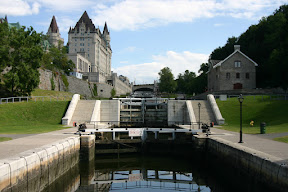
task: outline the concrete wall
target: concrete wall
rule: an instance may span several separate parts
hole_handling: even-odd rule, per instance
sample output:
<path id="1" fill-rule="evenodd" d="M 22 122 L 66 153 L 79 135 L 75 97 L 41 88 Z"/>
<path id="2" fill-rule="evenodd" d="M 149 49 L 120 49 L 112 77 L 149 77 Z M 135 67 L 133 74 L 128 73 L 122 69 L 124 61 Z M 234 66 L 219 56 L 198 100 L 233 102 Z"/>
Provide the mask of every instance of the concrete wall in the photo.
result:
<path id="1" fill-rule="evenodd" d="M 225 123 L 225 119 L 223 118 L 221 113 L 219 109 L 215 99 L 213 95 L 212 94 L 208 94 L 210 95 L 207 95 L 207 99 L 212 109 L 213 113 L 218 125 L 221 125 Z"/>
<path id="2" fill-rule="evenodd" d="M 110 98 L 111 96 L 111 91 L 113 88 L 113 86 L 109 84 L 101 83 L 96 83 L 97 87 L 97 91 L 98 97 L 105 98 Z"/>
<path id="3" fill-rule="evenodd" d="M 250 175 L 257 175 L 257 179 L 264 183 L 268 183 L 273 187 L 281 191 L 287 191 L 288 185 L 288 169 L 287 165 L 281 164 L 282 159 L 266 154 L 262 152 L 251 149 L 244 146 L 236 143 L 232 143 L 220 138 L 208 138 L 206 144 L 206 149 L 208 149 L 208 152 L 212 153 L 222 158 L 226 162 L 239 169 L 240 170 L 245 172 Z"/>
<path id="4" fill-rule="evenodd" d="M 170 126 L 174 124 L 180 124 L 184 123 L 185 124 L 189 123 L 190 119 L 187 109 L 186 102 L 185 100 L 168 100 L 168 126 Z"/>
<path id="5" fill-rule="evenodd" d="M 101 107 L 101 101 L 99 100 L 98 99 L 95 103 L 94 109 L 91 117 L 91 122 L 93 122 L 100 121 L 101 113 L 100 115 Z"/>
<path id="6" fill-rule="evenodd" d="M 80 95 L 78 94 L 74 94 L 67 110 L 64 117 L 62 119 L 62 125 L 69 125 L 72 118 L 77 105 L 79 100 L 80 100 Z"/>
<path id="7" fill-rule="evenodd" d="M 114 124 L 118 126 L 119 125 L 120 117 L 120 101 L 118 100 L 102 100 L 101 103 L 101 115 L 100 117 L 101 121 L 106 121 L 107 124 L 110 123 Z M 104 123 L 106 122 L 102 122 Z"/>
<path id="8" fill-rule="evenodd" d="M 71 137 L 61 141 L 53 145 L 47 146 L 42 149 L 24 152 L 23 154 L 20 154 L 21 157 L 17 159 L 8 159 L 4 160 L 4 163 L 0 163 L 0 191 L 40 191 L 42 190 L 66 172 L 72 167 L 76 165 L 79 161 L 80 140 L 79 137 Z"/>

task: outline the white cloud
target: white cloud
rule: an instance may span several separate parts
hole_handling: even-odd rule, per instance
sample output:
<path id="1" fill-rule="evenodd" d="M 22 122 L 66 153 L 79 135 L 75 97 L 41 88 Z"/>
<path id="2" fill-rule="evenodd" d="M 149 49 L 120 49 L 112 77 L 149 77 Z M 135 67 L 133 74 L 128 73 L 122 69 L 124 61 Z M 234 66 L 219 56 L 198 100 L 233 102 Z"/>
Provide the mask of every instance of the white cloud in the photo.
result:
<path id="1" fill-rule="evenodd" d="M 263 16 L 263 11 L 272 7 L 273 10 L 281 4 L 287 3 L 287 0 L 239 0 L 235 1 L 229 0 L 144 0 L 140 1 L 130 0 L 123 0 L 110 5 L 102 4 L 95 5 L 94 10 L 94 16 L 92 16 L 94 23 L 104 24 L 105 20 L 109 23 L 109 28 L 116 30 L 135 30 L 143 28 L 165 25 L 171 23 L 188 22 L 192 22 L 199 18 L 209 18 L 219 16 L 230 16 L 235 18 L 258 19 Z"/>
<path id="2" fill-rule="evenodd" d="M 53 0 L 38 0 L 38 2 L 42 4 L 46 9 L 54 11 L 68 12 L 77 11 L 84 12 L 84 10 L 82 9 L 89 8 L 90 6 L 94 6 L 97 2 L 97 0 L 95 4 L 95 1 L 91 0 Z"/>
<path id="3" fill-rule="evenodd" d="M 10 1 L 5 0 L 1 0 L 0 3 L 0 13 L 1 15 L 22 16 L 27 15 L 38 14 L 41 6 L 38 2 L 33 2 L 22 0 L 8 0 Z"/>
<path id="4" fill-rule="evenodd" d="M 186 51 L 179 53 L 172 51 L 167 51 L 165 55 L 161 55 L 153 56 L 153 62 L 132 65 L 128 65 L 112 69 L 119 75 L 123 75 L 128 77 L 132 81 L 136 80 L 136 83 L 153 83 L 154 80 L 158 79 L 158 73 L 161 69 L 165 67 L 169 67 L 174 75 L 175 79 L 179 75 L 177 74 L 182 73 L 186 70 L 192 71 L 197 73 L 199 69 L 201 64 L 207 62 L 209 55 L 189 52 L 190 51 Z"/>

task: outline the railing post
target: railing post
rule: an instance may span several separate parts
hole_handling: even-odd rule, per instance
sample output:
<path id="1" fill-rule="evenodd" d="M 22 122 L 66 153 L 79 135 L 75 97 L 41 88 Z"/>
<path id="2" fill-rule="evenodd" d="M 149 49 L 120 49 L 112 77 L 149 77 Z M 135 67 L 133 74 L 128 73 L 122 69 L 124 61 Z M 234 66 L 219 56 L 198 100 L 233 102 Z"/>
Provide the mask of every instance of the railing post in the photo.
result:
<path id="1" fill-rule="evenodd" d="M 112 140 L 115 140 L 115 136 L 116 134 L 114 129 L 113 128 L 112 136 Z"/>
<path id="2" fill-rule="evenodd" d="M 14 97 L 12 97 L 12 103 L 14 103 Z"/>

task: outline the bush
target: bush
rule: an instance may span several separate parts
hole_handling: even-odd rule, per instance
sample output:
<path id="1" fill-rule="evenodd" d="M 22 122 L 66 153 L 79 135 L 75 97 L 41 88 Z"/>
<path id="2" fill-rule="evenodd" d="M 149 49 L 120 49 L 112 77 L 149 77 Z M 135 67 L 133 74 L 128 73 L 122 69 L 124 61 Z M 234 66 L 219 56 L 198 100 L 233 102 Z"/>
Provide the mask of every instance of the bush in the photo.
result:
<path id="1" fill-rule="evenodd" d="M 116 90 L 113 88 L 110 93 L 112 98 L 115 97 L 116 94 Z"/>
<path id="2" fill-rule="evenodd" d="M 61 73 L 61 77 L 65 86 L 65 89 L 68 90 L 69 83 L 67 78 L 66 75 L 62 74 Z"/>
<path id="3" fill-rule="evenodd" d="M 50 80 L 51 84 L 51 90 L 55 90 L 55 85 L 53 75 Z"/>

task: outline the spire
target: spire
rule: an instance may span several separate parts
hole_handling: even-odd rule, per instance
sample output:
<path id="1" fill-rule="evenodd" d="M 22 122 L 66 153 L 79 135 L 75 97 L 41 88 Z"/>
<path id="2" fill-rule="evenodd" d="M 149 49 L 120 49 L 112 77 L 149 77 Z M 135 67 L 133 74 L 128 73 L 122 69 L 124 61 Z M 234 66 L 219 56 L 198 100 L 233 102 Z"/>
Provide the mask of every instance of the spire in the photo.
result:
<path id="1" fill-rule="evenodd" d="M 91 32 L 94 32 L 96 28 L 95 27 L 92 21 L 89 17 L 86 11 L 85 11 L 77 23 L 74 29 L 71 30 L 71 32 L 72 32 L 77 29 L 78 32 L 80 25 L 80 24 L 84 23 L 85 25 L 86 30 L 90 29 Z"/>
<path id="2" fill-rule="evenodd" d="M 108 34 L 109 36 L 108 26 L 107 28 L 107 23 L 105 22 L 103 33 L 104 35 Z"/>
<path id="3" fill-rule="evenodd" d="M 50 26 L 48 30 L 49 31 L 52 33 L 59 33 L 59 28 L 58 28 L 55 16 L 53 16 L 51 22 Z"/>

